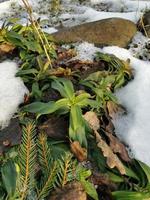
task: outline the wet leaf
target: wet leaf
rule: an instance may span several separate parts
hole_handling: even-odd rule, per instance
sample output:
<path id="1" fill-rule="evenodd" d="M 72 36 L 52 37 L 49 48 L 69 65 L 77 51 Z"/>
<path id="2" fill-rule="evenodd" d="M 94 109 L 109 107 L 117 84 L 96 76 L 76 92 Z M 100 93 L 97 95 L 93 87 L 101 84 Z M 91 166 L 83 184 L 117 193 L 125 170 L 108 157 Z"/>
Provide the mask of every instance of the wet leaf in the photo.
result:
<path id="1" fill-rule="evenodd" d="M 70 144 L 70 145 L 72 153 L 75 155 L 80 162 L 85 161 L 87 158 L 87 149 L 86 149 L 82 147 L 81 146 L 79 142 L 77 141 L 75 141 Z"/>

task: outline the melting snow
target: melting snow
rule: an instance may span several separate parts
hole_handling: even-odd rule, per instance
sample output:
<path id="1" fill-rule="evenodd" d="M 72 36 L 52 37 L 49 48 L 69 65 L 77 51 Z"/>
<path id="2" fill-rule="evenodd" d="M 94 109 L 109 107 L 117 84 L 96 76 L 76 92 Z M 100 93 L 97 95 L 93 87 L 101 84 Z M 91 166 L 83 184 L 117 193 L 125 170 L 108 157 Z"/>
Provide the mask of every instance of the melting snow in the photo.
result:
<path id="1" fill-rule="evenodd" d="M 17 64 L 13 62 L 6 61 L 1 63 L 0 64 L 0 127 L 3 128 L 8 125 L 9 121 L 13 116 L 17 110 L 20 103 L 22 103 L 24 100 L 24 95 L 28 93 L 28 91 L 20 77 L 15 77 L 16 72 L 18 71 Z"/>

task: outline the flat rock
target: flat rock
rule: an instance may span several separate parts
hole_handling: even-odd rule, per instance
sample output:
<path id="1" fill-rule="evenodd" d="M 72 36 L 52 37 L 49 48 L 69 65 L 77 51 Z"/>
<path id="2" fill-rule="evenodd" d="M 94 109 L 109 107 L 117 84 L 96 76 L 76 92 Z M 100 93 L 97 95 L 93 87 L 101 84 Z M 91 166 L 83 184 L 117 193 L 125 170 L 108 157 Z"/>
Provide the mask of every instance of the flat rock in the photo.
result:
<path id="1" fill-rule="evenodd" d="M 132 22 L 131 21 L 119 18 L 111 18 L 107 19 L 101 20 L 95 22 L 91 22 L 71 27 L 64 28 L 57 32 L 52 34 L 56 42 L 67 43 L 71 43 L 85 41 L 90 42 L 88 43 L 93 43 L 97 46 L 118 45 L 116 46 L 122 47 L 126 47 L 133 37 L 137 31 L 136 25 Z"/>

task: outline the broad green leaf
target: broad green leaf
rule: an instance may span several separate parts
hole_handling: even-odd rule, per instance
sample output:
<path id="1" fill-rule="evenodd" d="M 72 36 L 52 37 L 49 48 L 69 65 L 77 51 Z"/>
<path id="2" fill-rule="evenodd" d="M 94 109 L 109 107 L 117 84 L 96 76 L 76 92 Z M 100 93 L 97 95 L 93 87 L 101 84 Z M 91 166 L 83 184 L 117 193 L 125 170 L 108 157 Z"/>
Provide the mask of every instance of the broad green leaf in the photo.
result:
<path id="1" fill-rule="evenodd" d="M 144 163 L 138 160 L 137 161 L 142 169 L 146 175 L 148 182 L 149 185 L 150 183 L 150 167 Z"/>
<path id="2" fill-rule="evenodd" d="M 68 98 L 68 96 L 65 89 L 61 83 L 60 83 L 57 79 L 53 81 L 51 85 L 52 88 L 56 90 L 60 93 L 62 97 Z"/>
<path id="3" fill-rule="evenodd" d="M 129 177 L 131 177 L 139 181 L 140 180 L 136 173 L 130 168 L 125 166 L 124 164 L 124 167 L 126 171 L 126 175 Z"/>
<path id="4" fill-rule="evenodd" d="M 83 93 L 75 97 L 75 104 L 76 104 L 80 105 L 79 104 L 83 105 L 82 101 L 83 103 L 84 101 L 84 100 L 89 98 L 92 96 L 88 93 Z M 86 104 L 85 105 L 86 107 Z"/>
<path id="5" fill-rule="evenodd" d="M 55 102 L 51 101 L 47 103 L 37 102 L 35 102 L 28 105 L 24 106 L 22 110 L 27 112 L 36 113 L 41 115 L 46 114 L 50 114 L 56 111 L 57 109 L 55 105 Z"/>
<path id="6" fill-rule="evenodd" d="M 38 71 L 36 69 L 32 68 L 33 69 L 20 70 L 17 72 L 16 76 L 26 75 L 29 74 L 34 74 L 32 75 L 38 74 Z"/>
<path id="7" fill-rule="evenodd" d="M 108 171 L 106 174 L 107 176 L 108 174 L 109 179 L 114 182 L 116 183 L 120 183 L 124 182 L 124 178 L 121 176 L 120 176 Z"/>
<path id="8" fill-rule="evenodd" d="M 82 186 L 83 186 L 86 193 L 95 200 L 99 200 L 97 192 L 93 184 L 88 181 L 84 180 L 81 180 Z"/>
<path id="9" fill-rule="evenodd" d="M 1 171 L 3 183 L 7 191 L 8 196 L 11 197 L 14 195 L 16 189 L 16 185 L 17 175 L 16 168 L 14 162 L 11 160 L 9 160 L 2 166 Z"/>
<path id="10" fill-rule="evenodd" d="M 59 78 L 55 79 L 52 83 L 52 88 L 53 88 L 60 92 L 61 96 L 71 99 L 73 98 L 74 94 L 74 90 L 72 82 L 69 80 L 61 78 Z"/>
<path id="11" fill-rule="evenodd" d="M 61 99 L 57 101 L 56 100 L 55 107 L 56 105 L 57 109 L 62 109 L 60 108 L 64 109 L 62 108 L 68 108 L 69 106 L 69 102 L 68 98 L 63 98 Z"/>
<path id="12" fill-rule="evenodd" d="M 114 198 L 114 200 L 150 200 L 150 194 L 145 192 L 136 192 L 122 191 L 117 191 L 112 193 Z"/>

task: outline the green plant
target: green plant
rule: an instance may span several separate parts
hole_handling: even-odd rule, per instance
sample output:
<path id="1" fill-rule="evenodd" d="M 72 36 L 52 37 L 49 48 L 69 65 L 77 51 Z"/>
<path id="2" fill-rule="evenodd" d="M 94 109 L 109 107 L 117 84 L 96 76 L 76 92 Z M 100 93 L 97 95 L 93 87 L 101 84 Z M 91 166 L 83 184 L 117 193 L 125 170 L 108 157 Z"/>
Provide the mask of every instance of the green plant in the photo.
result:
<path id="1" fill-rule="evenodd" d="M 92 197 L 97 200 L 96 195 L 96 191 L 93 186 L 90 182 L 86 180 L 91 174 L 90 170 L 87 170 L 82 167 L 78 165 L 77 160 L 73 159 L 73 155 L 66 148 L 65 151 L 63 146 L 59 146 L 59 155 L 51 152 L 55 149 L 58 143 L 50 143 L 44 133 L 40 133 L 38 137 L 36 134 L 36 127 L 33 121 L 29 120 L 23 128 L 22 130 L 23 132 L 21 145 L 18 146 L 17 150 L 19 153 L 12 157 L 11 152 L 7 159 L 3 159 L 0 174 L 0 195 L 1 199 L 14 200 L 43 200 L 48 197 L 51 191 L 58 187 L 64 187 L 67 183 L 71 181 L 76 180 L 80 181 L 85 187 L 85 191 Z"/>
<path id="2" fill-rule="evenodd" d="M 70 115 L 69 136 L 71 140 L 75 141 L 79 141 L 81 145 L 86 147 L 87 145 L 86 132 L 86 124 L 82 116 L 82 108 L 86 108 L 88 106 L 94 107 L 97 106 L 97 102 L 91 99 L 92 98 L 90 94 L 85 92 L 83 92 L 80 94 L 75 93 L 72 82 L 69 80 L 61 78 L 54 78 L 54 80 L 51 85 L 51 87 L 59 92 L 63 98 L 54 102 L 51 101 L 47 103 L 37 102 L 32 103 L 28 105 L 24 106 L 23 111 L 34 113 L 38 113 L 38 116 L 45 114 L 49 114 L 53 113 L 57 111 L 61 114 L 65 114 L 69 112 L 71 114 Z"/>
<path id="3" fill-rule="evenodd" d="M 104 109 L 106 106 L 106 102 L 109 101 L 115 101 L 113 102 L 117 103 L 117 99 L 113 93 L 112 91 L 113 89 L 113 84 L 114 84 L 116 80 L 116 76 L 115 75 L 111 75 L 109 72 L 105 71 L 99 71 L 94 73 L 93 73 L 88 76 L 85 80 L 81 81 L 81 85 L 82 84 L 91 89 L 91 90 L 96 96 L 96 101 L 98 102 L 99 108 L 100 108 Z"/>
<path id="4" fill-rule="evenodd" d="M 32 25 L 24 26 L 20 25 L 22 24 L 17 24 L 17 21 L 11 21 L 13 22 L 9 22 L 5 23 L 0 31 L 0 43 L 3 44 L 10 44 L 17 48 L 19 51 L 19 56 L 22 62 L 22 64 L 18 73 L 17 72 L 17 76 L 21 76 L 25 82 L 33 81 L 37 81 L 44 78 L 47 74 L 47 72 L 52 69 L 48 67 L 51 65 L 52 67 L 52 60 L 56 58 L 56 54 L 53 42 L 50 40 L 46 34 L 45 37 L 50 46 L 47 47 L 48 54 L 51 59 L 51 63 L 46 56 L 45 51 L 40 39 L 38 38 L 33 26 Z"/>

